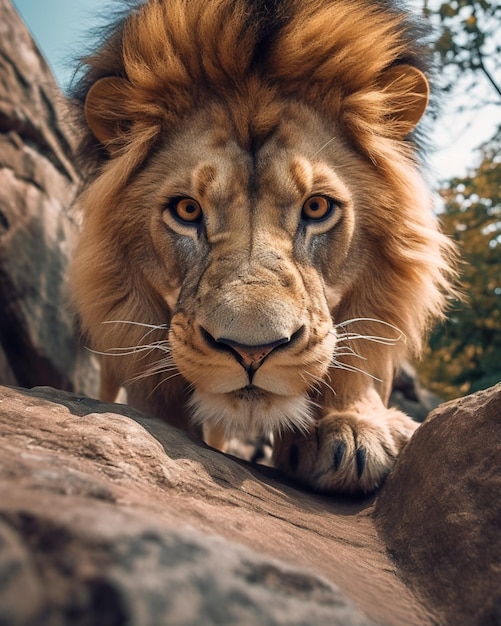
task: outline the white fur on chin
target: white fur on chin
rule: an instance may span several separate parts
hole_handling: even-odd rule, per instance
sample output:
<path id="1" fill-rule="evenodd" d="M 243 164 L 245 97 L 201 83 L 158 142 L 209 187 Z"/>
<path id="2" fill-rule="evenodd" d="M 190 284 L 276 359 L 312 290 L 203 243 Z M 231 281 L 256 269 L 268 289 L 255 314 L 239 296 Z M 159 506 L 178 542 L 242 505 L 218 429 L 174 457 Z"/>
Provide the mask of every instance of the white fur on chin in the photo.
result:
<path id="1" fill-rule="evenodd" d="M 267 393 L 260 398 L 259 395 L 248 399 L 244 398 L 237 399 L 229 394 L 213 394 L 199 390 L 195 390 L 188 403 L 192 413 L 192 422 L 197 425 L 217 426 L 224 429 L 227 437 L 251 437 L 271 433 L 275 434 L 290 430 L 308 431 L 314 421 L 311 403 L 307 396 L 281 396 Z"/>

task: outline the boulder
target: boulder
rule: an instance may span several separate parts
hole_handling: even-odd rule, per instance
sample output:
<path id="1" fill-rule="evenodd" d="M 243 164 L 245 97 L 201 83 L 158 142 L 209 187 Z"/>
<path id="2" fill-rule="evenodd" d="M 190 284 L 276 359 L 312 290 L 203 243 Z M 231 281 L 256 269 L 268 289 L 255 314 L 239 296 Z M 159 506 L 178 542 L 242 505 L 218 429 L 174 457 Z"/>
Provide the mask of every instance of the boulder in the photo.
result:
<path id="1" fill-rule="evenodd" d="M 0 0 L 0 303 L 0 382 L 29 386 L 45 384 L 60 388 L 93 394 L 97 393 L 97 370 L 89 353 L 82 348 L 76 324 L 68 306 L 65 285 L 66 268 L 78 233 L 78 227 L 69 211 L 80 185 L 80 178 L 72 162 L 72 146 L 74 142 L 58 89 L 47 65 L 9 0 Z"/>
<path id="2" fill-rule="evenodd" d="M 0 623 L 19 626 L 59 626 L 125 624 L 130 626 L 250 624 L 322 625 L 339 626 L 378 624 L 421 626 L 433 623 L 433 616 L 401 581 L 382 541 L 378 538 L 372 518 L 373 500 L 320 496 L 296 489 L 271 468 L 253 465 L 215 451 L 158 420 L 148 418 L 123 405 L 103 404 L 88 398 L 46 388 L 36 388 L 30 391 L 3 387 L 0 396 Z"/>
<path id="3" fill-rule="evenodd" d="M 494 626 L 500 623 L 501 555 L 500 532 L 501 385 L 491 390 L 439 407 L 415 433 L 377 497 L 360 499 L 313 494 L 297 488 L 272 468 L 251 464 L 213 450 L 163 422 L 141 414 L 124 405 L 108 404 L 49 388 L 19 389 L 0 387 L 0 624 L 31 626 L 202 624 L 349 624 Z"/>
<path id="4" fill-rule="evenodd" d="M 439 405 L 442 400 L 425 388 L 421 383 L 415 367 L 409 361 L 405 361 L 401 366 L 394 379 L 392 392 L 389 401 L 389 405 L 398 409 L 404 412 L 418 422 L 423 422 L 429 413 Z"/>
<path id="5" fill-rule="evenodd" d="M 435 607 L 437 622 L 446 624 L 494 626 L 501 624 L 501 383 L 494 388 L 442 405 L 430 415 L 407 446 L 377 499 L 376 512 L 377 524 L 401 575 L 425 605 Z"/>

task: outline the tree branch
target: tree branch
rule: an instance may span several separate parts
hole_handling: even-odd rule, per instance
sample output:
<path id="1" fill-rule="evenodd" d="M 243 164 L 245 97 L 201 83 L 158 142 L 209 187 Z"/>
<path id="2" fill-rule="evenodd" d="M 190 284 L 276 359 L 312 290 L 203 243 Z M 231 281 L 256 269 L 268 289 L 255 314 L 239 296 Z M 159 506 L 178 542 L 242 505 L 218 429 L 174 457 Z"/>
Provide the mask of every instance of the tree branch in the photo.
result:
<path id="1" fill-rule="evenodd" d="M 485 66 L 483 59 L 484 59 L 483 54 L 478 50 L 479 56 L 478 60 L 479 62 L 479 67 L 486 77 L 491 84 L 494 89 L 501 98 L 501 87 L 497 84 L 495 80 Z"/>
<path id="2" fill-rule="evenodd" d="M 497 84 L 494 78 L 486 67 L 484 61 L 485 56 L 480 46 L 477 45 L 475 46 L 478 57 L 478 65 L 480 69 L 483 73 L 499 96 L 501 99 L 501 86 Z M 476 4 L 475 0 L 472 0 L 471 7 L 472 5 L 472 13 L 475 19 L 476 23 L 478 23 L 477 19 L 476 8 Z"/>

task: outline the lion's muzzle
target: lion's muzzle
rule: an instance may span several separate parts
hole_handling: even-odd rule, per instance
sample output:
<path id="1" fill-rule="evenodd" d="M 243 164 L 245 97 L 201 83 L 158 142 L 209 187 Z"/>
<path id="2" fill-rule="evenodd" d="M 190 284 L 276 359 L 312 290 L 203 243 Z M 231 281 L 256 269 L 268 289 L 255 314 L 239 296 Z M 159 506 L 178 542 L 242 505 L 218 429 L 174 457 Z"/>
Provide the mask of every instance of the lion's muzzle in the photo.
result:
<path id="1" fill-rule="evenodd" d="M 242 344 L 230 338 L 224 337 L 217 339 L 212 336 L 209 332 L 202 328 L 201 333 L 209 346 L 216 350 L 227 352 L 232 355 L 247 373 L 251 384 L 255 372 L 263 363 L 266 358 L 273 352 L 280 348 L 285 348 L 290 344 L 298 340 L 304 331 L 304 326 L 302 326 L 290 336 L 280 337 L 270 343 L 258 345 L 250 345 Z"/>

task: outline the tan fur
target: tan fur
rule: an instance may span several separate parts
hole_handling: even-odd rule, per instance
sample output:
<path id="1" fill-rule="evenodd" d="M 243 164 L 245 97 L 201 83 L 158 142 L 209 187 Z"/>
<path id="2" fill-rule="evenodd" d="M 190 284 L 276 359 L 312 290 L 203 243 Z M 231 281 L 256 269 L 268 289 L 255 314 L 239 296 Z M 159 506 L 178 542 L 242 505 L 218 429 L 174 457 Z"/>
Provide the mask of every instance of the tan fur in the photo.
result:
<path id="1" fill-rule="evenodd" d="M 419 353 L 428 325 L 443 312 L 453 247 L 437 228 L 429 193 L 420 175 L 413 142 L 408 137 L 424 111 L 429 91 L 404 14 L 369 1 L 290 0 L 276 3 L 278 19 L 267 26 L 264 8 L 253 15 L 247 0 L 152 0 L 132 13 L 96 54 L 85 61 L 89 68 L 83 82 L 87 153 L 97 138 L 109 155 L 102 156 L 81 198 L 85 223 L 72 270 L 73 298 L 93 348 L 103 354 L 103 394 L 108 400 L 121 385 L 127 386 L 130 404 L 197 434 L 209 428 L 208 440 L 223 448 L 222 434 L 276 432 L 275 463 L 304 483 L 323 490 L 369 491 L 379 484 L 415 427 L 410 419 L 386 406 L 395 369 L 409 352 Z M 301 209 L 307 198 L 319 195 L 334 199 L 337 208 L 325 222 L 302 222 Z M 203 220 L 199 227 L 177 221 L 173 213 L 174 198 L 189 197 L 203 208 Z M 243 364 L 267 353 L 251 382 Z M 291 339 L 279 348 L 265 347 Z"/>

